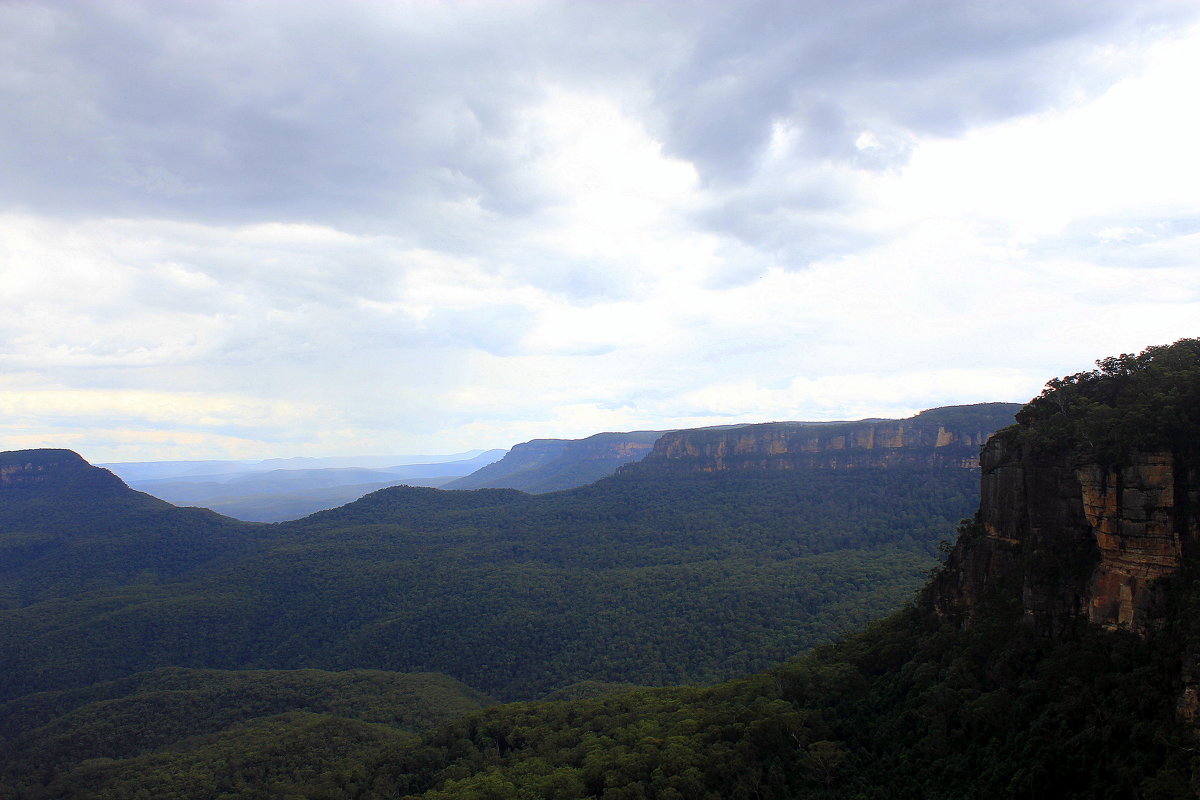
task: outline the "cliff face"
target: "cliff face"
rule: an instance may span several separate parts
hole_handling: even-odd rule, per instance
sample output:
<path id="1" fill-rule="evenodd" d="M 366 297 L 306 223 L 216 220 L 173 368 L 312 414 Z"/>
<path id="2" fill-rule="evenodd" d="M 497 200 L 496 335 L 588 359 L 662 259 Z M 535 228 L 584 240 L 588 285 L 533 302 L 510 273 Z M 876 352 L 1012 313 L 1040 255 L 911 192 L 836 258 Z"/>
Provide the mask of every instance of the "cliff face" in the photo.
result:
<path id="1" fill-rule="evenodd" d="M 728 470 L 838 469 L 892 467 L 904 465 L 958 468 L 978 468 L 980 448 L 995 429 L 1010 424 L 1019 404 L 991 403 L 929 410 L 909 419 L 829 423 L 777 422 L 726 428 L 695 429 L 663 434 L 643 463 L 645 467 L 677 472 L 718 472 Z"/>
<path id="2" fill-rule="evenodd" d="M 1200 500 L 1200 470 L 1177 455 L 1167 451 L 1132 453 L 1120 467 L 1106 468 L 1090 460 L 1040 454 L 1021 444 L 1017 429 L 993 437 L 982 454 L 980 529 L 964 534 L 934 586 L 934 604 L 938 614 L 970 618 L 972 607 L 990 595 L 1018 596 L 1026 619 L 1039 630 L 1054 636 L 1082 617 L 1107 628 L 1144 633 L 1159 622 L 1165 613 L 1160 579 L 1175 572 L 1200 541 L 1200 528 L 1190 511 Z"/>

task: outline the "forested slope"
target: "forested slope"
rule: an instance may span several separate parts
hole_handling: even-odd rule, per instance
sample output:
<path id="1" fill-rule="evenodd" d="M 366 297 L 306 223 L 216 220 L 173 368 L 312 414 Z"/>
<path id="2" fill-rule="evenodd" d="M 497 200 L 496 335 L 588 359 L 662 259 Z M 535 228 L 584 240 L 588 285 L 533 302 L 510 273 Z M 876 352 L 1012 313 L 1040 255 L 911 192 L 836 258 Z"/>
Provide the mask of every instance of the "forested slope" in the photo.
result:
<path id="1" fill-rule="evenodd" d="M 164 751 L 203 760 L 195 751 L 213 747 L 218 751 L 269 731 L 293 738 L 314 727 L 333 737 L 367 735 L 368 739 L 400 741 L 403 735 L 478 709 L 492 701 L 443 675 L 411 675 L 374 671 L 325 672 L 318 670 L 273 671 L 259 670 L 226 671 L 165 668 L 76 689 L 35 694 L 0 705 L 0 774 L 4 785 L 32 790 L 51 775 L 58 791 L 74 792 L 103 775 L 119 775 L 165 757 L 148 755 Z M 205 771 L 219 777 L 220 765 L 211 762 Z M 198 782 L 191 791 L 220 783 L 214 776 L 214 782 Z M 238 755 L 243 764 L 254 745 Z"/>
<path id="2" fill-rule="evenodd" d="M 936 546 L 974 505 L 976 476 L 969 470 L 911 470 L 774 476 L 690 476 L 651 481 L 617 478 L 572 492 L 536 497 L 502 490 L 456 493 L 410 488 L 385 489 L 349 506 L 268 530 L 249 553 L 173 580 L 145 580 L 9 609 L 0 615 L 0 634 L 13 644 L 0 653 L 0 684 L 5 696 L 107 680 L 154 667 L 377 669 L 444 672 L 500 698 L 532 697 L 583 679 L 651 684 L 718 680 L 757 669 L 857 627 L 904 602 L 921 582 Z"/>
<path id="3" fill-rule="evenodd" d="M 498 707 L 443 726 L 379 763 L 369 795 L 441 800 L 496 797 L 649 798 L 1195 798 L 1200 792 L 1196 693 L 1200 644 L 1200 524 L 1194 511 L 1200 489 L 1200 340 L 1099 361 L 1096 369 L 1055 381 L 1018 416 L 1020 424 L 996 435 L 984 456 L 986 490 L 977 519 L 963 526 L 955 549 L 916 602 L 865 632 L 768 672 L 710 689 L 647 690 L 561 704 L 521 704 Z M 1092 479 L 1097 462 L 1113 482 L 1098 507 Z M 1132 596 L 1130 612 L 1110 616 L 1107 593 L 1121 588 L 1121 602 Z M 1164 483 L 1171 491 L 1150 495 L 1130 475 Z M 1155 467 L 1141 474 L 1148 454 L 1156 454 Z M 1156 547 L 1133 554 L 1149 537 Z"/>
<path id="4" fill-rule="evenodd" d="M 0 453 L 0 608 L 20 608 L 35 602 L 134 584 L 154 584 L 178 580 L 254 551 L 271 535 L 270 528 L 245 524 L 204 509 L 181 509 L 143 493 L 132 491 L 109 471 L 91 466 L 75 453 L 65 450 L 37 450 Z"/>

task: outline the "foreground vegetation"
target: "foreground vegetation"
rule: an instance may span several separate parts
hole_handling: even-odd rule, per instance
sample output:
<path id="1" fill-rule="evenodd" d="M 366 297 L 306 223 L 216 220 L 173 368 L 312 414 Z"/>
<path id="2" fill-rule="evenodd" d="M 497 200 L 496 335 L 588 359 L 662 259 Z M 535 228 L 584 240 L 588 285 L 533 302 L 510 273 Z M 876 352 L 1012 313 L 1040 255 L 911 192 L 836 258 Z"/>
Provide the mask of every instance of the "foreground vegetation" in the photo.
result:
<path id="1" fill-rule="evenodd" d="M 173 774 L 186 775 L 192 796 L 216 796 L 205 789 L 230 791 L 270 772 L 295 785 L 330 766 L 333 752 L 356 753 L 355 758 L 365 758 L 366 747 L 406 741 L 411 733 L 491 704 L 492 700 L 443 675 L 412 675 L 360 670 L 334 673 L 317 670 L 275 671 L 227 671 L 166 668 L 76 689 L 34 694 L 0 705 L 0 777 L 16 796 L 43 792 L 81 796 L 118 774 L 137 774 L 141 785 L 156 785 L 150 765 L 170 764 Z M 200 781 L 197 764 L 210 778 Z"/>
<path id="2" fill-rule="evenodd" d="M 1056 643 L 1030 634 L 1014 604 L 999 603 L 980 614 L 970 631 L 936 622 L 925 606 L 913 605 L 856 636 L 763 673 L 710 688 L 641 689 L 570 701 L 519 703 L 489 708 L 446 722 L 415 738 L 381 722 L 388 700 L 377 694 L 365 714 L 296 711 L 247 721 L 190 737 L 120 757 L 76 761 L 66 769 L 30 769 L 38 752 L 71 756 L 100 707 L 84 707 L 27 736 L 24 751 L 22 798 L 209 798 L 213 797 L 406 798 L 473 800 L 549 798 L 758 800 L 792 798 L 1191 798 L 1196 760 L 1193 734 L 1173 717 L 1181 650 L 1197 631 L 1176 625 L 1148 641 L 1083 626 Z M 137 729 L 118 707 L 109 717 L 118 740 Z M 1188 581 L 1180 581 L 1179 601 L 1195 608 Z"/>

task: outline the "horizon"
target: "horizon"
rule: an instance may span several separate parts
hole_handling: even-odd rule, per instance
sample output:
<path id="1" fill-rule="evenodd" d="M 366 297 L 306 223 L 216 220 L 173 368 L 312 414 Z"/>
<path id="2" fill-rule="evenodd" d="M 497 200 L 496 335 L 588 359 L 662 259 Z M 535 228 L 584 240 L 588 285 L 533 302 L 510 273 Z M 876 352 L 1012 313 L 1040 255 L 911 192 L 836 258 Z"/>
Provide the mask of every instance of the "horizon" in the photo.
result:
<path id="1" fill-rule="evenodd" d="M 891 1 L 576 4 L 563 0 L 510 3 L 52 3 L 35 1 L 0 7 L 0 97 L 10 114 L 0 135 L 1 449 L 68 448 L 94 463 L 322 458 L 505 449 L 532 439 L 782 421 L 900 419 L 926 409 L 1035 397 L 1049 379 L 1089 369 L 1099 359 L 1195 336 L 1200 313 L 1199 110 L 1189 100 L 1200 65 L 1200 4 L 1042 1 L 1001 4 Z"/>
<path id="2" fill-rule="evenodd" d="M 1011 401 L 982 401 L 974 403 L 930 407 L 902 417 L 866 417 L 857 419 L 805 420 L 764 420 L 702 426 L 696 428 L 646 429 L 623 431 L 601 431 L 571 439 L 559 437 L 536 437 L 504 447 L 476 448 L 454 453 L 398 454 L 332 454 L 324 456 L 274 456 L 258 459 L 191 459 L 148 461 L 97 461 L 69 448 L 28 448 L 28 450 L 47 449 L 65 449 L 74 452 L 90 464 L 101 467 L 121 466 L 125 467 L 156 464 L 228 464 L 261 465 L 270 462 L 325 462 L 338 461 L 347 462 L 344 467 L 350 469 L 366 465 L 367 460 L 378 462 L 374 467 L 413 465 L 421 465 L 420 459 L 437 459 L 431 463 L 448 462 L 452 460 L 470 460 L 489 453 L 500 452 L 506 454 L 516 447 L 538 441 L 579 441 L 597 436 L 654 432 L 665 433 L 679 431 L 780 424 L 789 425 L 830 425 L 898 421 L 914 418 L 928 412 L 949 408 L 964 408 L 982 405 L 1011 405 L 1022 406 L 1026 403 Z"/>

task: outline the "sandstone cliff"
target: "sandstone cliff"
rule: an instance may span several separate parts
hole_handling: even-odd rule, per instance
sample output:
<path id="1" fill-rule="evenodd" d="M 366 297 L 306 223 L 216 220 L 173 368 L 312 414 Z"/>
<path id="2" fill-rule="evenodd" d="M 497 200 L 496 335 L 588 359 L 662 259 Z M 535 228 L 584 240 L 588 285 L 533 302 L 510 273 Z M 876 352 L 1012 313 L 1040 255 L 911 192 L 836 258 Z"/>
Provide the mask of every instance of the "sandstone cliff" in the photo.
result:
<path id="1" fill-rule="evenodd" d="M 1125 354 L 1096 362 L 1097 369 L 1050 381 L 1044 391 L 1017 414 L 1018 425 L 1002 431 L 989 442 L 982 455 L 981 504 L 976 524 L 964 532 L 931 590 L 935 612 L 968 624 L 979 605 L 993 598 L 1016 603 L 1035 629 L 1056 636 L 1083 618 L 1104 627 L 1145 634 L 1169 622 L 1167 579 L 1193 560 L 1200 538 L 1196 509 L 1200 508 L 1200 339 L 1186 339 L 1167 346 L 1150 347 L 1138 355 Z"/>
<path id="2" fill-rule="evenodd" d="M 991 596 L 1018 598 L 1027 620 L 1044 634 L 1057 635 L 1082 617 L 1109 629 L 1124 629 L 1142 633 L 1162 619 L 1164 612 L 1161 578 L 1175 573 L 1200 540 L 1200 528 L 1190 510 L 1200 502 L 1200 466 L 1171 451 L 1132 452 L 1121 465 L 1105 466 L 1078 454 L 1043 453 L 1022 442 L 1019 427 L 995 435 L 982 452 L 981 507 L 975 529 L 965 532 L 933 589 L 937 613 L 970 619 L 972 607 Z"/>
<path id="3" fill-rule="evenodd" d="M 728 470 L 845 469 L 908 466 L 978 468 L 980 447 L 995 430 L 1013 422 L 1013 414 L 1021 405 L 1006 403 L 987 403 L 928 410 L 909 419 L 828 423 L 778 422 L 731 427 L 682 430 L 663 435 L 642 463 L 645 468 L 676 472 L 718 472 Z"/>

